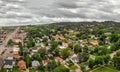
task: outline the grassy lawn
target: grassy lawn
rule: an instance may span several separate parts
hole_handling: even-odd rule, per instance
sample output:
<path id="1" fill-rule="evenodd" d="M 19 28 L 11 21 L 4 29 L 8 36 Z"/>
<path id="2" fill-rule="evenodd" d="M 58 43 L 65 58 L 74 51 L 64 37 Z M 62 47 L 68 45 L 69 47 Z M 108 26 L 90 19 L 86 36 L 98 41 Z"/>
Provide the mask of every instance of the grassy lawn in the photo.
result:
<path id="1" fill-rule="evenodd" d="M 105 67 L 100 67 L 95 69 L 91 72 L 120 72 L 120 71 L 117 70 L 113 68 Z"/>
<path id="2" fill-rule="evenodd" d="M 77 68 L 77 67 L 73 65 L 69 68 L 72 70 L 78 69 Z"/>
<path id="3" fill-rule="evenodd" d="M 17 69 L 15 69 L 11 70 L 13 71 L 9 70 L 8 72 L 25 72 Z M 6 72 L 8 70 L 6 69 L 2 69 L 0 72 Z"/>
<path id="4" fill-rule="evenodd" d="M 29 72 L 35 72 L 37 71 L 33 69 L 29 69 Z M 37 72 L 43 72 L 41 71 L 37 70 L 39 71 Z"/>

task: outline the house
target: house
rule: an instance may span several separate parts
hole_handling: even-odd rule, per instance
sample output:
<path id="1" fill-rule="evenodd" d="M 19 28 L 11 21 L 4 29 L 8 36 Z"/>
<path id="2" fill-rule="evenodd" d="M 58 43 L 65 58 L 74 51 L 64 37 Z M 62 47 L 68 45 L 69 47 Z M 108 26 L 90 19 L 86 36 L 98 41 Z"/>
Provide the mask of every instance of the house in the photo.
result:
<path id="1" fill-rule="evenodd" d="M 60 57 L 55 57 L 55 61 L 58 62 L 63 62 L 63 59 Z"/>
<path id="2" fill-rule="evenodd" d="M 38 51 L 38 49 L 36 48 L 32 48 L 32 52 L 34 53 Z"/>
<path id="3" fill-rule="evenodd" d="M 89 50 L 94 51 L 94 49 L 92 45 L 89 45 L 88 48 Z"/>
<path id="4" fill-rule="evenodd" d="M 19 69 L 19 70 L 26 69 L 26 62 L 22 60 L 20 60 L 17 65 Z"/>
<path id="5" fill-rule="evenodd" d="M 61 44 L 65 47 L 68 47 L 68 43 L 63 43 Z"/>
<path id="6" fill-rule="evenodd" d="M 59 45 L 58 48 L 63 49 L 68 47 L 68 43 L 62 43 L 62 45 Z"/>
<path id="7" fill-rule="evenodd" d="M 67 48 L 61 45 L 59 45 L 58 48 L 62 49 Z"/>
<path id="8" fill-rule="evenodd" d="M 35 43 L 35 46 L 38 46 L 45 47 L 43 43 Z"/>
<path id="9" fill-rule="evenodd" d="M 16 36 L 14 37 L 13 38 L 13 42 L 17 43 L 22 42 L 22 41 L 21 37 Z"/>
<path id="10" fill-rule="evenodd" d="M 107 35 L 111 35 L 113 33 L 109 32 L 107 32 L 103 34 Z"/>
<path id="11" fill-rule="evenodd" d="M 42 60 L 43 66 L 46 66 L 48 64 L 48 60 Z"/>
<path id="12" fill-rule="evenodd" d="M 14 55 L 18 55 L 20 53 L 20 49 L 18 48 L 13 48 L 13 53 Z"/>
<path id="13" fill-rule="evenodd" d="M 38 68 L 40 65 L 39 61 L 35 60 L 33 61 L 32 62 L 32 68 L 37 69 L 38 69 Z"/>
<path id="14" fill-rule="evenodd" d="M 94 40 L 90 42 L 93 46 L 99 45 L 99 42 L 96 40 Z"/>
<path id="15" fill-rule="evenodd" d="M 74 54 L 69 57 L 72 62 L 74 63 L 78 63 L 79 61 L 78 56 L 75 54 Z"/>
<path id="16" fill-rule="evenodd" d="M 4 62 L 3 58 L 0 57 L 0 70 L 1 70 L 4 64 Z"/>
<path id="17" fill-rule="evenodd" d="M 9 58 L 5 59 L 4 64 L 4 68 L 11 69 L 14 67 L 15 63 L 14 58 L 12 57 L 7 57 Z"/>

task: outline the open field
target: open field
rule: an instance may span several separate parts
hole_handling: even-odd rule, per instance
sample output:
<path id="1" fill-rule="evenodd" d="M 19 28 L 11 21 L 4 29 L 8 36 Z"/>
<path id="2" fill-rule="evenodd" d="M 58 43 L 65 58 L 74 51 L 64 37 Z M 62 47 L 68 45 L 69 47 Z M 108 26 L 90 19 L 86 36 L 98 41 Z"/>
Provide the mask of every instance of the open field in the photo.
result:
<path id="1" fill-rule="evenodd" d="M 90 72 L 120 72 L 120 71 L 117 70 L 113 68 L 107 67 L 100 67 Z"/>

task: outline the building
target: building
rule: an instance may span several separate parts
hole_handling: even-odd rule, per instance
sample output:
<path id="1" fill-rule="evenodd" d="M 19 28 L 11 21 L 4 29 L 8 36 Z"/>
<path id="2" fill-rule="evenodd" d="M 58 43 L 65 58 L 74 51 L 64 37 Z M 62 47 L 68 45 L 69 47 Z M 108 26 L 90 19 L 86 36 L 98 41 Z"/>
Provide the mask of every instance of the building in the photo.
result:
<path id="1" fill-rule="evenodd" d="M 75 54 L 74 54 L 70 56 L 70 60 L 74 63 L 78 63 L 79 61 L 78 56 Z"/>
<path id="2" fill-rule="evenodd" d="M 19 69 L 19 70 L 26 69 L 26 62 L 22 60 L 20 60 L 17 65 Z"/>
<path id="3" fill-rule="evenodd" d="M 17 43 L 22 42 L 22 41 L 21 37 L 19 37 L 15 36 L 14 38 L 13 36 L 13 42 Z"/>
<path id="4" fill-rule="evenodd" d="M 55 61 L 58 62 L 63 62 L 63 59 L 60 57 L 55 57 Z"/>
<path id="5" fill-rule="evenodd" d="M 35 60 L 33 61 L 32 62 L 32 68 L 37 69 L 38 69 L 38 68 L 40 65 L 39 61 Z"/>
<path id="6" fill-rule="evenodd" d="M 90 42 L 93 46 L 99 45 L 99 42 L 96 40 L 94 40 Z"/>
<path id="7" fill-rule="evenodd" d="M 4 68 L 11 69 L 14 67 L 15 63 L 14 59 L 12 58 L 14 57 L 7 57 L 9 58 L 5 59 L 4 64 Z"/>
<path id="8" fill-rule="evenodd" d="M 38 51 L 38 49 L 36 48 L 32 48 L 32 52 L 34 53 Z"/>
<path id="9" fill-rule="evenodd" d="M 18 48 L 13 48 L 13 54 L 18 55 L 19 55 L 20 51 L 20 49 Z"/>

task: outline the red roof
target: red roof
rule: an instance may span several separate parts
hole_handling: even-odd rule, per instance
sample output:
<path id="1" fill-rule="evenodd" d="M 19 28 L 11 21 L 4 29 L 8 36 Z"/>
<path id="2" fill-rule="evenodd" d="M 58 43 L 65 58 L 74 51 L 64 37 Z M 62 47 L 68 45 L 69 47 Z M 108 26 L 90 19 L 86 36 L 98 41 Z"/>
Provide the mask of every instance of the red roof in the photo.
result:
<path id="1" fill-rule="evenodd" d="M 32 48 L 32 50 L 37 50 L 37 48 Z"/>

